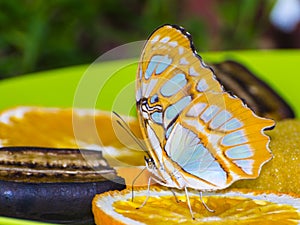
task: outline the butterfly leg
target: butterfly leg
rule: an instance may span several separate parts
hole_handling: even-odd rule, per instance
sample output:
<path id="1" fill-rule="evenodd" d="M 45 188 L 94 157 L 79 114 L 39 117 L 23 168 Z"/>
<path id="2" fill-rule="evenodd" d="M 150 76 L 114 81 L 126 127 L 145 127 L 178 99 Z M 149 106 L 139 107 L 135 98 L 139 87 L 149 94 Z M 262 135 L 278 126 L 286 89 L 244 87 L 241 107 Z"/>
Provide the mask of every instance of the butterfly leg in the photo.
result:
<path id="1" fill-rule="evenodd" d="M 188 207 L 189 207 L 189 209 L 192 219 L 195 220 L 195 219 L 191 206 L 188 192 L 187 187 L 183 188 L 185 189 L 185 193 Z"/>
<path id="2" fill-rule="evenodd" d="M 144 207 L 148 200 L 150 195 L 150 187 L 152 178 L 150 175 L 148 182 L 147 195 L 143 203 L 138 207 L 135 209 L 140 209 Z"/>
<path id="3" fill-rule="evenodd" d="M 200 199 L 203 205 L 206 209 L 208 211 L 212 213 L 216 212 L 215 211 L 215 210 L 209 208 L 203 200 L 202 195 L 202 191 L 199 192 Z"/>
<path id="4" fill-rule="evenodd" d="M 170 189 L 170 190 L 174 197 L 177 203 L 180 203 L 182 201 L 178 199 L 173 189 Z"/>
<path id="5" fill-rule="evenodd" d="M 148 167 L 146 167 L 142 169 L 139 173 L 133 180 L 131 185 L 132 191 L 132 195 L 131 200 L 133 203 L 134 195 L 134 185 L 137 180 L 141 175 L 147 168 Z"/>

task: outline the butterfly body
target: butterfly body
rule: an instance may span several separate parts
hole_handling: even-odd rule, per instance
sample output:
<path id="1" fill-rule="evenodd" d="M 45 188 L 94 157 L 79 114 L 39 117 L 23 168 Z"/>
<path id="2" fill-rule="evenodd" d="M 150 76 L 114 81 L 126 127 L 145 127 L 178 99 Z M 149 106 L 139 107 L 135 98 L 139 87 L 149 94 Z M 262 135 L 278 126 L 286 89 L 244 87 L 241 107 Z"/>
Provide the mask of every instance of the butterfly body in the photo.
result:
<path id="1" fill-rule="evenodd" d="M 155 31 L 146 42 L 138 68 L 136 86 L 136 98 L 138 115 L 142 132 L 147 144 L 151 158 L 148 168 L 153 174 L 156 181 L 165 186 L 179 188 L 191 188 L 202 191 L 222 189 L 227 187 L 237 180 L 242 179 L 252 179 L 258 176 L 262 165 L 273 157 L 268 147 L 269 139 L 263 132 L 264 129 L 274 126 L 274 121 L 256 116 L 240 99 L 225 92 L 209 67 L 204 64 L 200 56 L 198 56 L 193 46 L 190 35 L 180 27 L 165 25 Z"/>

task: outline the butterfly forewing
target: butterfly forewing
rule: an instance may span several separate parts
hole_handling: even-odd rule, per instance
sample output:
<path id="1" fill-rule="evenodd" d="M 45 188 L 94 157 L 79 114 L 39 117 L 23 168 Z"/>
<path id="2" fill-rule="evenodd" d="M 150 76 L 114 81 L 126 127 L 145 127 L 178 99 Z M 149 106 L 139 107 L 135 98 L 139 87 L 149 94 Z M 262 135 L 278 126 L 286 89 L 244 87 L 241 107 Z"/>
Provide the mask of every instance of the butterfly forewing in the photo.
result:
<path id="1" fill-rule="evenodd" d="M 223 92 L 223 89 L 213 74 L 210 68 L 205 65 L 195 51 L 191 48 L 192 44 L 190 35 L 181 28 L 175 28 L 168 25 L 160 28 L 153 33 L 146 43 L 140 61 L 137 76 L 137 91 L 136 98 L 139 112 L 142 118 L 146 119 L 148 124 L 151 121 L 150 125 L 155 131 L 160 143 L 164 143 L 167 131 L 172 125 L 182 110 L 200 93 L 207 91 Z M 139 109 L 145 108 L 144 111 Z"/>
<path id="2" fill-rule="evenodd" d="M 141 129 L 156 167 L 155 175 L 159 177 L 166 186 L 172 186 L 180 188 L 187 187 L 203 190 L 223 189 L 236 180 L 244 178 L 253 178 L 258 176 L 262 164 L 272 158 L 267 146 L 270 139 L 263 134 L 263 130 L 274 125 L 272 120 L 264 119 L 258 117 L 238 99 L 225 93 L 221 85 L 216 79 L 211 69 L 205 65 L 194 49 L 190 35 L 181 28 L 176 26 L 166 25 L 156 30 L 150 37 L 146 43 L 141 57 L 137 74 L 136 89 L 136 96 L 138 116 L 142 127 Z"/>

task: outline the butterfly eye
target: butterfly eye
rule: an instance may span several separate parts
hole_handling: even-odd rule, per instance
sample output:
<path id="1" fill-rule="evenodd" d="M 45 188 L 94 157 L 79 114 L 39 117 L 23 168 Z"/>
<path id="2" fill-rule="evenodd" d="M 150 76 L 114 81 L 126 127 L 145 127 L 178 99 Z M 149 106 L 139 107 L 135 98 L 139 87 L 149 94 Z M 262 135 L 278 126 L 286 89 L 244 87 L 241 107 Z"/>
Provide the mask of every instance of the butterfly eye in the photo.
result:
<path id="1" fill-rule="evenodd" d="M 152 158 L 148 158 L 146 157 L 144 158 L 147 164 L 151 164 L 153 161 L 153 159 Z"/>
<path id="2" fill-rule="evenodd" d="M 153 159 L 151 158 L 144 157 L 144 159 L 148 168 L 151 168 L 155 166 Z"/>

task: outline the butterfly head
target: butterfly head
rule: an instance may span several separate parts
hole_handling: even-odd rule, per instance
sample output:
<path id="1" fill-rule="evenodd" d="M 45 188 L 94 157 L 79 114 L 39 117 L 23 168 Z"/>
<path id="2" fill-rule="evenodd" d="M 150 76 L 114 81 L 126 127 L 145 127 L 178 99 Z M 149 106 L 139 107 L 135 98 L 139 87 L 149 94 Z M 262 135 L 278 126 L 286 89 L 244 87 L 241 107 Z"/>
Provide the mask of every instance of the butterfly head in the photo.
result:
<path id="1" fill-rule="evenodd" d="M 154 170 L 152 169 L 156 168 L 154 160 L 151 158 L 149 158 L 145 156 L 144 158 L 146 166 L 149 170 Z"/>

